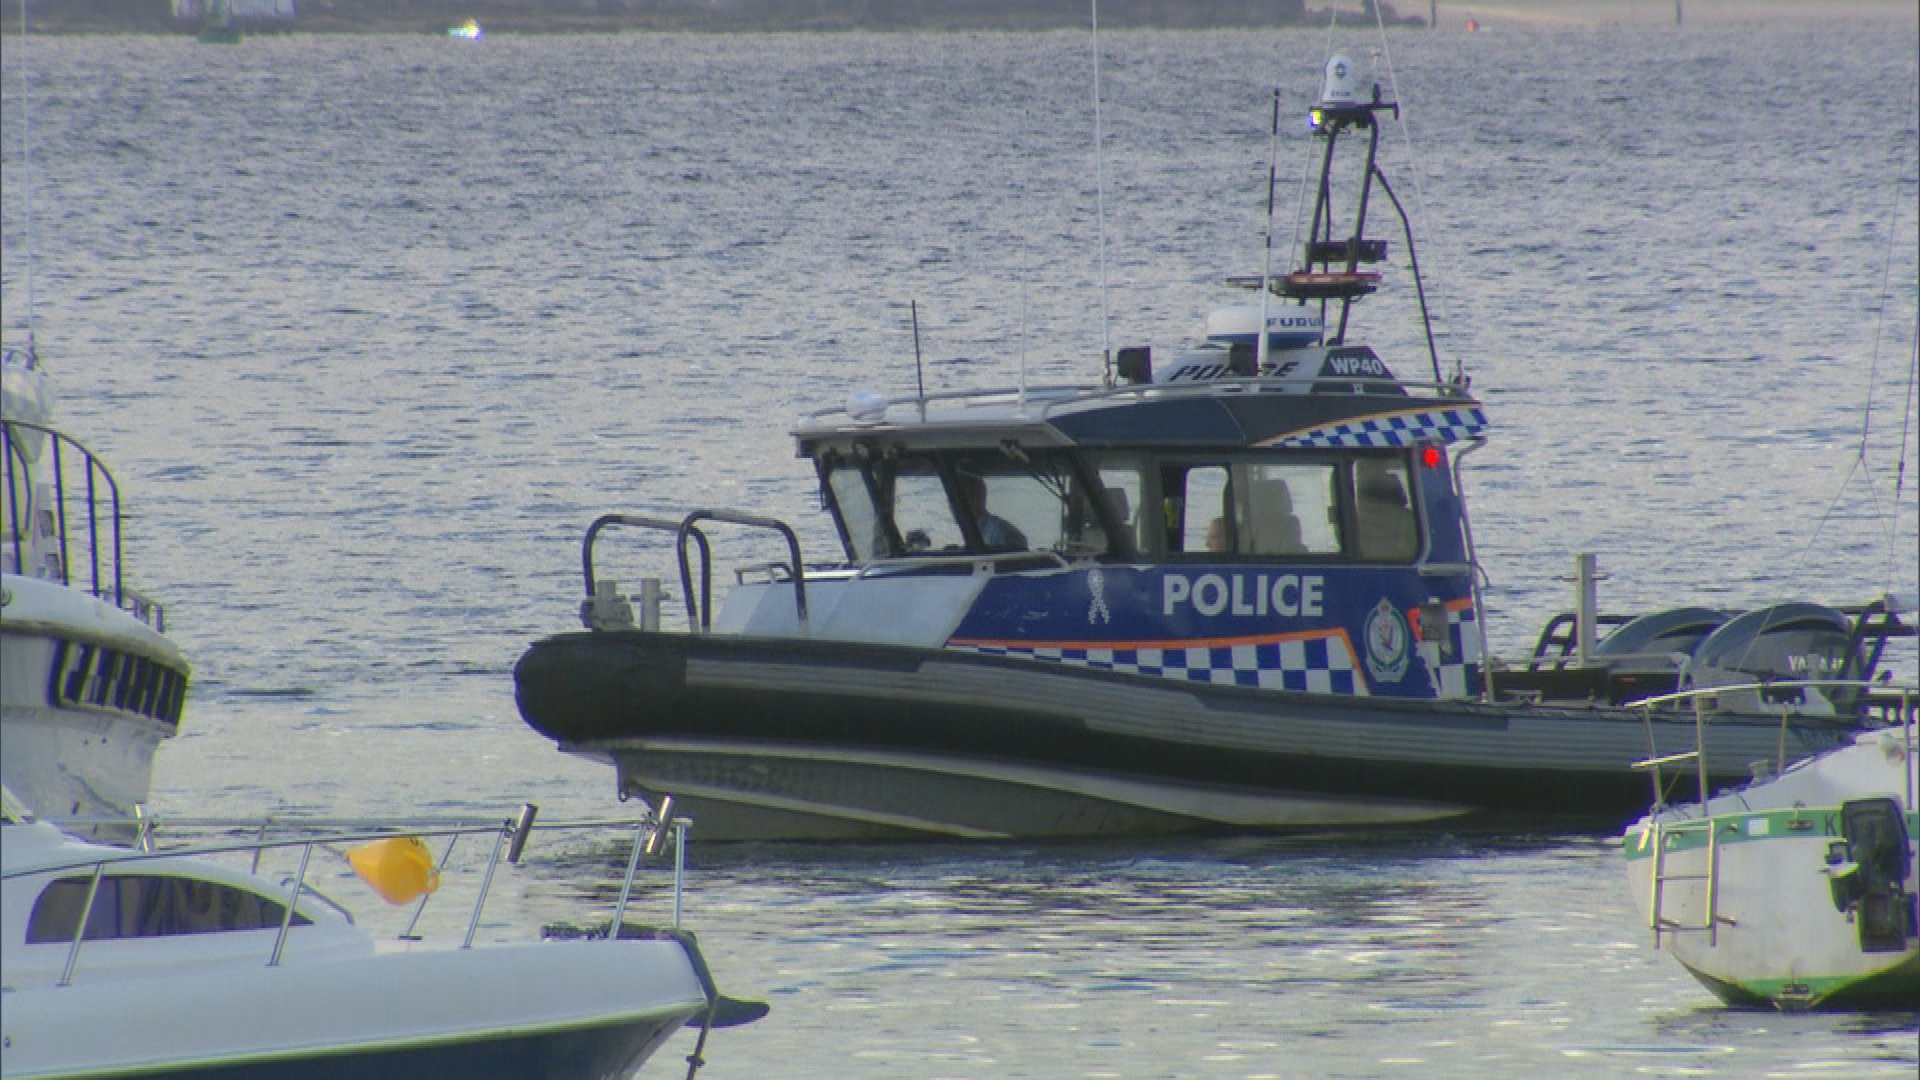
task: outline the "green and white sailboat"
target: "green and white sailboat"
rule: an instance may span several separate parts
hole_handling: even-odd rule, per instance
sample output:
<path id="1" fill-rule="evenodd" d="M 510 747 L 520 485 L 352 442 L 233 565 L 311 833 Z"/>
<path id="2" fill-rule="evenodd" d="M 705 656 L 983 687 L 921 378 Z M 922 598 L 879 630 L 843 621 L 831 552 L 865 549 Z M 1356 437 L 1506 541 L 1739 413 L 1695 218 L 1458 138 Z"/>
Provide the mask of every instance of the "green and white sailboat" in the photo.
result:
<path id="1" fill-rule="evenodd" d="M 1890 698 L 1884 727 L 1858 734 L 1846 745 L 1772 772 L 1765 762 L 1755 766 L 1756 780 L 1698 803 L 1656 806 L 1623 834 L 1623 856 L 1631 891 L 1656 943 L 1723 1001 L 1737 1005 L 1773 1005 L 1784 1009 L 1910 1007 L 1920 1003 L 1920 864 L 1916 863 L 1920 754 L 1916 722 L 1920 697 L 1910 688 Z M 1704 727 L 1710 725 L 1715 699 L 1727 693 L 1757 692 L 1757 688 L 1720 687 L 1691 691 Z M 1647 762 L 1659 790 L 1662 768 L 1692 768 L 1698 754 L 1686 753 Z"/>

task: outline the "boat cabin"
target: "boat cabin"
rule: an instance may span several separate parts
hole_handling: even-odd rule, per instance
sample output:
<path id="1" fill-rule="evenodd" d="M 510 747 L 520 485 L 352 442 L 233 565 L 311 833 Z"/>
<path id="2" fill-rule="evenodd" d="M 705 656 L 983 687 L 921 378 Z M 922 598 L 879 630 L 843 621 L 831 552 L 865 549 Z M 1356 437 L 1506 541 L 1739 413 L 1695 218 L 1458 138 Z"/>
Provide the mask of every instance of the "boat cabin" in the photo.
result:
<path id="1" fill-rule="evenodd" d="M 1107 445 L 1078 443 L 1068 431 L 1101 418 L 1062 410 L 1061 422 L 1043 427 L 1013 422 L 998 426 L 981 417 L 967 426 L 801 433 L 802 451 L 813 459 L 850 562 L 863 566 L 886 558 L 1035 553 L 1110 561 L 1290 561 L 1411 564 L 1432 547 L 1421 505 L 1430 499 L 1444 507 L 1445 528 L 1458 532 L 1440 444 L 1298 447 L 1168 437 Z M 1183 404 L 1215 404 L 1196 394 Z M 1136 407 L 1123 399 L 1110 408 Z"/>
<path id="2" fill-rule="evenodd" d="M 1485 418 L 1462 384 L 1406 384 L 1365 347 L 1301 343 L 1299 305 L 1271 312 L 1267 356 L 1219 331 L 1155 375 L 1146 350 L 1125 350 L 1120 377 L 1106 385 L 981 392 L 888 401 L 857 396 L 846 408 L 812 414 L 795 432 L 799 453 L 812 460 L 847 557 L 840 568 L 777 571 L 734 590 L 712 628 L 724 632 L 954 648 L 1180 678 L 1341 694 L 1455 698 L 1476 693 L 1478 642 L 1462 504 L 1452 474 L 1449 443 L 1477 437 Z"/>

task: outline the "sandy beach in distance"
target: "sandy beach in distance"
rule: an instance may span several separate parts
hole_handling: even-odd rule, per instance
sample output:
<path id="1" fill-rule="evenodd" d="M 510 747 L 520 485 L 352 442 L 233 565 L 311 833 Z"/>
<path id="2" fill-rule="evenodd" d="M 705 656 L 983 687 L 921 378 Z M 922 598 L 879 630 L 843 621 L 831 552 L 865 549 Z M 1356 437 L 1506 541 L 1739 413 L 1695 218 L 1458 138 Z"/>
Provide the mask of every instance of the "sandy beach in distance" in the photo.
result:
<path id="1" fill-rule="evenodd" d="M 1685 25 L 1790 20 L 1824 21 L 1866 19 L 1896 19 L 1920 23 L 1920 6 L 1903 0 L 1681 0 L 1677 6 L 1674 0 L 1487 0 L 1473 3 L 1438 3 L 1438 24 L 1442 29 L 1457 27 L 1472 19 L 1482 31 L 1503 24 L 1552 25 L 1673 24 L 1677 7 Z M 1417 0 L 1403 0 L 1395 5 L 1402 15 L 1427 16 L 1431 8 Z"/>

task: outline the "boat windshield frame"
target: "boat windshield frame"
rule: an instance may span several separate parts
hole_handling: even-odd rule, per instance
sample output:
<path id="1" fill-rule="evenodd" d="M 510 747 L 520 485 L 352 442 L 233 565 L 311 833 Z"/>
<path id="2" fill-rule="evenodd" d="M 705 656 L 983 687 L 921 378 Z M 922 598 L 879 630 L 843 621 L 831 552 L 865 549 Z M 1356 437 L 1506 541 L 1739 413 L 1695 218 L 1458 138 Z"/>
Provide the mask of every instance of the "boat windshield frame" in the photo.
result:
<path id="1" fill-rule="evenodd" d="M 1029 552 L 1079 558 L 1111 554 L 1110 538 L 1115 522 L 1110 509 L 1098 505 L 1099 482 L 1086 472 L 1078 454 L 1062 448 L 1025 448 L 1012 439 L 995 446 L 889 447 L 883 452 L 846 454 L 827 449 L 815 457 L 822 498 L 832 516 L 850 562 L 863 566 L 877 561 L 952 556 L 993 557 Z"/>
<path id="2" fill-rule="evenodd" d="M 1303 562 L 1364 565 L 1412 565 L 1429 549 L 1429 527 L 1414 448 L 1171 448 L 1023 447 L 1011 439 L 997 446 L 858 445 L 855 453 L 820 446 L 814 455 L 821 495 L 852 566 L 958 557 L 980 558 L 1025 552 L 1110 562 Z"/>

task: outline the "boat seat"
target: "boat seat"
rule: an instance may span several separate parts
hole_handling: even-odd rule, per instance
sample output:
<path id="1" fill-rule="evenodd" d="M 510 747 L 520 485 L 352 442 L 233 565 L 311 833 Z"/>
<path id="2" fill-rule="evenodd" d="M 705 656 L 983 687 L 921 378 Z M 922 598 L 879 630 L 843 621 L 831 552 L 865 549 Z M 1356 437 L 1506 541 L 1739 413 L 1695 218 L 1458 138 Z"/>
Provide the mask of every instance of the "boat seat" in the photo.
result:
<path id="1" fill-rule="evenodd" d="M 1119 488 L 1108 488 L 1102 493 L 1114 521 L 1118 527 L 1118 535 L 1124 535 L 1132 538 L 1131 544 L 1139 544 L 1139 539 L 1128 492 Z M 1120 551 L 1120 546 L 1109 541 L 1108 548 L 1116 552 Z"/>
<path id="2" fill-rule="evenodd" d="M 1248 533 L 1242 540 L 1242 550 L 1252 554 L 1303 554 L 1306 550 L 1298 517 L 1291 510 L 1291 502 L 1284 485 L 1276 485 L 1262 501 L 1253 508 L 1249 516 Z"/>
<path id="3" fill-rule="evenodd" d="M 1124 527 L 1130 527 L 1132 523 L 1132 512 L 1127 491 L 1120 488 L 1106 488 L 1103 493 L 1109 508 L 1114 518 Z"/>

